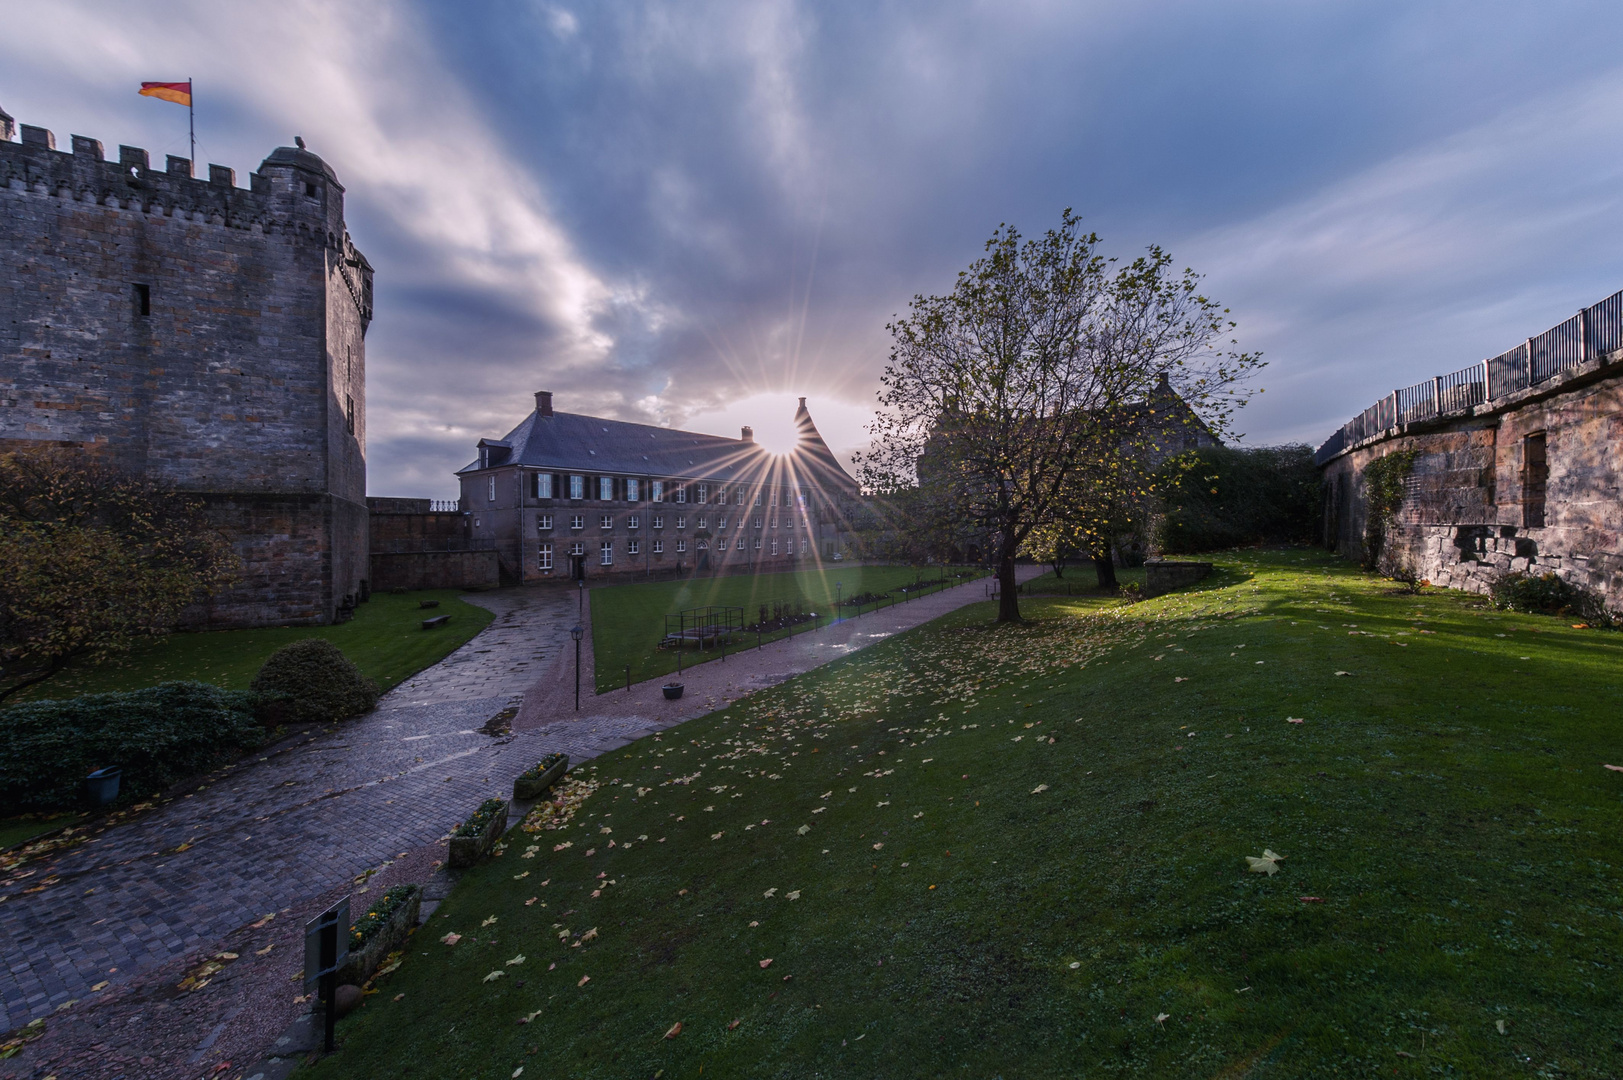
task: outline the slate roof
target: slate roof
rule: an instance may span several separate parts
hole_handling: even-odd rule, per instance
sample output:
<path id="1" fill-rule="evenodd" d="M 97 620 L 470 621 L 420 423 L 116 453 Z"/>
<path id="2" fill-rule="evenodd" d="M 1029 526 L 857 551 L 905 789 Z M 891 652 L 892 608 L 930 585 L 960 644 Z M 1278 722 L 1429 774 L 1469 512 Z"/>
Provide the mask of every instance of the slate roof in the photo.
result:
<path id="1" fill-rule="evenodd" d="M 534 410 L 502 440 L 481 440 L 484 446 L 510 449 L 508 455 L 492 460 L 491 467 L 521 466 L 547 470 L 612 473 L 726 482 L 758 482 L 777 472 L 786 472 L 801 481 L 809 480 L 823 487 L 855 490 L 857 485 L 838 462 L 818 432 L 802 400 L 795 419 L 802 441 L 793 453 L 779 457 L 754 442 L 564 412 L 543 416 Z M 480 471 L 477 458 L 457 474 Z"/>

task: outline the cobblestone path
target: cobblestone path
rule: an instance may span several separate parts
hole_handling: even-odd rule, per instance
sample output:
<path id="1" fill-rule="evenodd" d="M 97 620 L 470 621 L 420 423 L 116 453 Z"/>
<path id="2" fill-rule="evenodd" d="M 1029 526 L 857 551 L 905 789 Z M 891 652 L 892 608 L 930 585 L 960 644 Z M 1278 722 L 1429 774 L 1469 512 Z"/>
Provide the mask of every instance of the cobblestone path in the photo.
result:
<path id="1" fill-rule="evenodd" d="M 116 985 L 151 966 L 213 943 L 233 929 L 333 888 L 413 847 L 435 842 L 488 795 L 509 795 L 511 779 L 555 747 L 579 757 L 626 726 L 495 738 L 479 730 L 535 681 L 535 667 L 561 650 L 576 615 L 573 595 L 529 590 L 522 594 L 488 593 L 468 598 L 498 612 L 497 620 L 444 662 L 393 690 L 371 714 L 324 734 L 283 743 L 224 779 L 60 855 L 30 864 L 31 876 L 0 888 L 0 933 L 6 969 L 0 975 L 0 1031 L 50 1013 L 66 1000 L 89 998 L 104 980 Z"/>

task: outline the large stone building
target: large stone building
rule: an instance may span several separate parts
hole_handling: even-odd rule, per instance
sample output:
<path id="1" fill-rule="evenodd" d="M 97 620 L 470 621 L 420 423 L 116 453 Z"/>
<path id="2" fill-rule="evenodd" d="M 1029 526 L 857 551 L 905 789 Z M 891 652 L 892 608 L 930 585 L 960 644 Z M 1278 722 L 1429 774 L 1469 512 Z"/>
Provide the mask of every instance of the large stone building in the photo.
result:
<path id="1" fill-rule="evenodd" d="M 1623 295 L 1622 291 L 1500 355 L 1389 394 L 1333 434 L 1316 452 L 1324 480 L 1323 527 L 1326 544 L 1351 558 L 1363 557 L 1368 513 L 1364 471 L 1372 461 L 1397 451 L 1416 451 L 1405 498 L 1386 548 L 1398 561 L 1434 584 L 1484 593 L 1504 573 L 1556 574 L 1570 583 L 1602 594 L 1612 608 L 1623 608 Z"/>
<path id="2" fill-rule="evenodd" d="M 108 161 L 98 140 L 74 134 L 70 151 L 58 150 L 51 131 L 24 125 L 18 143 L 12 118 L 0 111 L 0 447 L 41 442 L 82 449 L 160 483 L 196 495 L 233 542 L 246 568 L 240 583 L 194 614 L 197 625 L 240 626 L 333 621 L 365 594 L 368 568 L 365 449 L 365 333 L 372 314 L 372 269 L 345 231 L 343 187 L 330 167 L 301 146 L 276 148 L 241 188 L 231 168 L 210 164 L 207 179 L 194 178 L 192 162 L 173 156 L 154 169 L 145 150 L 125 145 Z"/>
<path id="3" fill-rule="evenodd" d="M 800 441 L 792 452 L 776 456 L 755 442 L 750 427 L 735 439 L 554 411 L 551 392 L 538 392 L 534 410 L 503 439 L 480 439 L 477 458 L 458 473 L 471 546 L 489 542 L 498 553 L 504 581 L 780 570 L 842 556 L 848 541 L 846 523 L 859 489 L 820 437 L 802 398 L 795 418 Z"/>

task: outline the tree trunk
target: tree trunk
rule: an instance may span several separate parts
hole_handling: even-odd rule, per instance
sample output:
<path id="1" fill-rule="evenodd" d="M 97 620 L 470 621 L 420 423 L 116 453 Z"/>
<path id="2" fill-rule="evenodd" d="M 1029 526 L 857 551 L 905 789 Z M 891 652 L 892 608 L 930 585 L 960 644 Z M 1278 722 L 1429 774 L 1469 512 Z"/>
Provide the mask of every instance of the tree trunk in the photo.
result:
<path id="1" fill-rule="evenodd" d="M 1111 552 L 1108 548 L 1101 552 L 1096 552 L 1091 556 L 1096 572 L 1097 582 L 1100 589 L 1112 592 L 1119 591 L 1119 583 L 1116 576 L 1113 557 Z"/>
<path id="2" fill-rule="evenodd" d="M 1012 533 L 1006 533 L 1003 538 L 998 571 L 1000 587 L 999 607 L 997 622 L 1004 623 L 1021 621 L 1018 603 L 1017 584 L 1015 573 L 1015 551 L 1016 545 Z"/>
<path id="3" fill-rule="evenodd" d="M 1056 579 L 1062 579 L 1066 560 L 1063 556 L 1052 561 L 1051 565 Z"/>

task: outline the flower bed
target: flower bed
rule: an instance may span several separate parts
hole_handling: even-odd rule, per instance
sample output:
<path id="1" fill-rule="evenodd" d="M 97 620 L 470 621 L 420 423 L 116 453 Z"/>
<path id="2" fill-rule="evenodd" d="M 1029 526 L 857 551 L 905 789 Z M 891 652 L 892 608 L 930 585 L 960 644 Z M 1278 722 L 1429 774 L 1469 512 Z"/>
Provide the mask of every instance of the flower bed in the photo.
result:
<path id="1" fill-rule="evenodd" d="M 490 799 L 483 802 L 476 812 L 453 832 L 449 841 L 449 865 L 454 868 L 464 868 L 474 865 L 493 848 L 505 829 L 508 805 L 506 800 Z"/>
<path id="2" fill-rule="evenodd" d="M 567 755 L 560 753 L 553 753 L 515 779 L 513 786 L 513 797 L 517 800 L 534 800 L 541 796 L 567 772 L 569 761 Z"/>
<path id="3" fill-rule="evenodd" d="M 389 889 L 351 925 L 348 960 L 338 973 L 337 984 L 361 985 L 376 969 L 385 956 L 401 946 L 418 920 L 422 896 L 422 888 L 414 883 Z"/>

